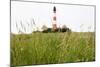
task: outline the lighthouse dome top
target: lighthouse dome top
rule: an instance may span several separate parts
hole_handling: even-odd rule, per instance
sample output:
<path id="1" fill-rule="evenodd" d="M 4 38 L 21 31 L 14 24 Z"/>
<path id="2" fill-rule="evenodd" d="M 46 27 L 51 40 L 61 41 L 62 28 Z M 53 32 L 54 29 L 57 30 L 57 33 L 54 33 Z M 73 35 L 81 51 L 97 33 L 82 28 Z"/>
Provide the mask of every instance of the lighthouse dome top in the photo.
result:
<path id="1" fill-rule="evenodd" d="M 56 11 L 56 7 L 54 5 L 53 9 L 54 13 Z"/>

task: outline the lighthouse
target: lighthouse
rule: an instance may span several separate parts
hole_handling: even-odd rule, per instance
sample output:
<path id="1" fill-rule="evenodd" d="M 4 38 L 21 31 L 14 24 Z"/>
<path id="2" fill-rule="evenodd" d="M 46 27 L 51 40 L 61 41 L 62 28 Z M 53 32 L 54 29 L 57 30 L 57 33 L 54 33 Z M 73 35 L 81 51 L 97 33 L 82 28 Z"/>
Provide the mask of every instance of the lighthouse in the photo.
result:
<path id="1" fill-rule="evenodd" d="M 53 16 L 52 27 L 52 28 L 54 32 L 57 28 L 56 19 L 57 21 L 56 14 L 56 7 L 54 5 L 53 10 Z"/>

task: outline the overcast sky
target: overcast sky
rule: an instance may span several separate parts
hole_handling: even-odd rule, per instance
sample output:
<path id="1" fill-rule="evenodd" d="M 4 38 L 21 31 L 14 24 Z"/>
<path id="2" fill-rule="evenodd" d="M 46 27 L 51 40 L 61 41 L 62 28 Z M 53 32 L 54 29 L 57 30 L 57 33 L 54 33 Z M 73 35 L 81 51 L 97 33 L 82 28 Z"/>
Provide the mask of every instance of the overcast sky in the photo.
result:
<path id="1" fill-rule="evenodd" d="M 94 31 L 94 7 L 92 6 L 87 6 L 71 5 L 55 4 L 42 3 L 26 2 L 22 2 L 12 1 L 11 4 L 11 32 L 16 33 L 18 33 L 18 31 L 16 27 L 16 23 L 18 24 L 18 28 L 22 30 L 23 31 L 22 27 L 21 27 L 20 23 L 21 21 L 23 25 L 27 28 L 27 32 L 31 33 L 33 30 L 31 24 L 31 23 L 33 19 L 33 17 L 36 25 L 36 27 L 38 27 L 40 31 L 42 29 L 40 28 L 44 25 L 46 25 L 48 27 L 52 27 L 52 23 L 53 19 L 52 21 L 53 13 L 53 7 L 56 6 L 57 12 L 56 10 L 57 14 L 56 12 L 57 22 L 57 26 L 60 27 L 58 26 L 62 27 L 62 25 L 65 25 L 71 29 L 73 30 L 71 31 L 81 32 Z M 91 27 L 91 29 L 87 29 L 89 28 Z"/>

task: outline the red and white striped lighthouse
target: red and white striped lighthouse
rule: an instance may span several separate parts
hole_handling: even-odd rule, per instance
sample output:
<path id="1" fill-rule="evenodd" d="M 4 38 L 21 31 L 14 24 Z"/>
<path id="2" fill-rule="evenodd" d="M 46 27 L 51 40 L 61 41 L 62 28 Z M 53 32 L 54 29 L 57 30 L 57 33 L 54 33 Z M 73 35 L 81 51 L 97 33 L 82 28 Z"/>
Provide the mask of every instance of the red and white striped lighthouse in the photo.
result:
<path id="1" fill-rule="evenodd" d="M 53 19 L 52 24 L 53 30 L 56 30 L 57 28 L 56 19 L 57 21 L 56 16 L 56 7 L 54 5 L 53 10 Z"/>

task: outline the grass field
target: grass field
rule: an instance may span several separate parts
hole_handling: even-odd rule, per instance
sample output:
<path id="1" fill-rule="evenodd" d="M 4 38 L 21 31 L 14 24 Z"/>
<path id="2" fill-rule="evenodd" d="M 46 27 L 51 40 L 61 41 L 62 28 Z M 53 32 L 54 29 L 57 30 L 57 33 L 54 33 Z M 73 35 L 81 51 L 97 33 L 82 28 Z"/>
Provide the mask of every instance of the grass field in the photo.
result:
<path id="1" fill-rule="evenodd" d="M 93 32 L 83 32 L 85 33 L 79 32 L 81 33 L 77 32 L 74 32 L 70 33 L 40 33 L 24 34 L 19 34 L 17 35 L 11 34 L 11 65 L 15 66 L 24 65 L 29 65 L 46 64 L 63 63 L 77 62 L 94 61 L 95 59 L 95 33 Z"/>

